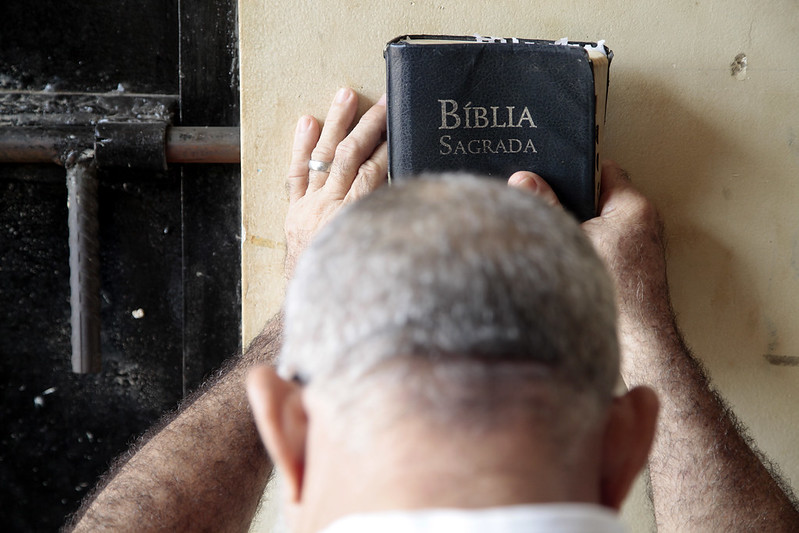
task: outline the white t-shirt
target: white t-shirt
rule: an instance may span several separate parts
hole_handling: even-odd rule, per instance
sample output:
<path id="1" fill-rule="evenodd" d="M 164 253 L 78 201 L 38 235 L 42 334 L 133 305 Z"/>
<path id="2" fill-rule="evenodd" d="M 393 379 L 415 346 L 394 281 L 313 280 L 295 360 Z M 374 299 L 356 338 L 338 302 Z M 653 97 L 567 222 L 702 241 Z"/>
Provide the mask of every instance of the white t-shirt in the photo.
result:
<path id="1" fill-rule="evenodd" d="M 598 505 L 564 503 L 560 504 L 546 504 L 524 505 L 469 510 L 459 509 L 429 509 L 414 511 L 391 511 L 359 514 L 343 517 L 324 529 L 321 533 L 440 533 L 528 533 L 547 532 L 570 533 L 625 533 L 625 529 L 614 512 Z"/>

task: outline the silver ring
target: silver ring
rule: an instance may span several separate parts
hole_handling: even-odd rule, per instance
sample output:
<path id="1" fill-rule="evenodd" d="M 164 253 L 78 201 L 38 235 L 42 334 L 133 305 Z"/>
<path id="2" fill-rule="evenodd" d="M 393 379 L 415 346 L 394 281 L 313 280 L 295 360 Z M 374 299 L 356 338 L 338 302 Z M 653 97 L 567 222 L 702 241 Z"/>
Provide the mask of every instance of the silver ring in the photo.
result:
<path id="1" fill-rule="evenodd" d="M 308 163 L 308 169 L 321 172 L 329 173 L 332 165 L 332 161 L 322 161 L 310 159 Z"/>

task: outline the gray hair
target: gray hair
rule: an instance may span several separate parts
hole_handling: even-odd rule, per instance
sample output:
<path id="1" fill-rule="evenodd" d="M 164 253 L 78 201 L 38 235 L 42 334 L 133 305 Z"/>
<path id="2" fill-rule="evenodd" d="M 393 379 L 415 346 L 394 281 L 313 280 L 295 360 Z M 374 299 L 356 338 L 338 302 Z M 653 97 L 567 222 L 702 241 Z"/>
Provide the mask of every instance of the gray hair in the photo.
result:
<path id="1" fill-rule="evenodd" d="M 345 391 L 389 368 L 403 376 L 437 380 L 435 390 L 450 390 L 440 385 L 448 379 L 462 379 L 472 384 L 492 375 L 495 392 L 497 375 L 514 375 L 551 383 L 569 394 L 610 401 L 619 365 L 613 285 L 595 251 L 574 219 L 560 208 L 551 208 L 535 196 L 492 180 L 460 175 L 423 178 L 383 188 L 353 205 L 323 229 L 298 262 L 285 305 L 285 339 L 279 365 L 280 375 Z M 441 374 L 443 369 L 460 367 L 460 371 Z"/>

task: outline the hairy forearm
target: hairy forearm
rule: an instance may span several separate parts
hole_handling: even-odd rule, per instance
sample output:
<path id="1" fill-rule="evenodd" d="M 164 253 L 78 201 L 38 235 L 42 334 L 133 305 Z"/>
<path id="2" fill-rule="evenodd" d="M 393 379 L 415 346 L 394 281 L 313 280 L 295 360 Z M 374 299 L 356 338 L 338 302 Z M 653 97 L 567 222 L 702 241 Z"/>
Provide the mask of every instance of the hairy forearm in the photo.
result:
<path id="1" fill-rule="evenodd" d="M 622 358 L 622 376 L 629 387 L 645 385 L 655 390 L 661 404 L 656 436 L 649 467 L 656 521 L 661 531 L 799 531 L 799 519 L 791 490 L 767 467 L 767 463 L 755 449 L 725 404 L 711 388 L 701 365 L 688 350 L 677 327 L 669 297 L 663 224 L 655 206 L 630 184 L 629 176 L 613 162 L 605 162 L 602 168 L 601 217 L 584 222 L 583 227 L 604 260 L 616 285 Z"/>
<path id="2" fill-rule="evenodd" d="M 665 302 L 662 308 L 638 306 L 636 312 L 623 312 L 620 325 L 624 360 L 622 373 L 628 386 L 647 385 L 656 391 L 662 403 L 656 439 L 650 458 L 650 475 L 656 519 L 659 531 L 799 531 L 799 518 L 791 490 L 779 478 L 755 448 L 727 406 L 711 388 L 703 368 L 686 346 L 675 323 L 667 300 L 660 295 L 655 301 Z"/>
<path id="3" fill-rule="evenodd" d="M 257 434 L 248 405 L 244 384 L 247 371 L 254 364 L 271 362 L 279 349 L 282 323 L 278 317 L 269 322 L 244 355 L 234 361 L 215 379 L 208 384 L 157 430 L 145 436 L 137 447 L 122 458 L 76 515 L 73 526 L 75 531 L 94 531 L 100 529 L 146 531 L 155 529 L 174 531 L 247 531 L 272 468 Z"/>

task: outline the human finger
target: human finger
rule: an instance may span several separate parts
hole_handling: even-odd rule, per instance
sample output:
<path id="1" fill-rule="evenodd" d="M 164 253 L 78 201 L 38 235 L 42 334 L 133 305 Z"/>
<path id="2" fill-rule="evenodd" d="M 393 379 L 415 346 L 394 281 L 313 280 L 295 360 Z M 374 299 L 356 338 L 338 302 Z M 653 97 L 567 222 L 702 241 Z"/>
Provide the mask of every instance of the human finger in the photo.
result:
<path id="1" fill-rule="evenodd" d="M 631 184 L 628 174 L 615 162 L 609 160 L 603 162 L 598 216 L 585 222 L 581 225 L 602 256 L 608 261 L 618 261 L 618 257 L 627 253 L 621 240 L 629 240 L 641 249 L 642 243 L 650 243 L 662 254 L 665 244 L 662 218 L 654 204 Z M 629 236 L 637 234 L 634 238 L 622 239 L 621 236 Z"/>
<path id="2" fill-rule="evenodd" d="M 311 155 L 311 159 L 322 162 L 333 162 L 336 149 L 340 142 L 344 139 L 357 111 L 357 95 L 352 89 L 344 87 L 338 91 L 331 105 L 326 118 L 318 141 Z M 309 180 L 308 191 L 312 192 L 322 187 L 328 178 L 328 172 L 312 170 L 309 173 Z"/>
<path id="3" fill-rule="evenodd" d="M 531 192 L 543 200 L 548 204 L 552 206 L 559 206 L 561 205 L 556 195 L 553 190 L 545 180 L 535 173 L 527 171 L 519 171 L 510 176 L 507 185 Z"/>
<path id="4" fill-rule="evenodd" d="M 600 195 L 598 207 L 599 217 L 607 217 L 611 215 L 620 208 L 626 210 L 631 207 L 637 207 L 637 204 L 648 201 L 632 184 L 629 174 L 614 161 L 610 160 L 604 160 L 602 164 Z"/>
<path id="5" fill-rule="evenodd" d="M 384 94 L 361 118 L 350 134 L 336 147 L 333 168 L 325 186 L 335 197 L 343 198 L 347 195 L 362 167 L 373 155 L 377 147 L 381 144 L 386 128 L 386 107 Z M 367 170 L 378 170 L 384 166 L 380 164 L 379 168 L 367 168 Z M 370 172 L 370 178 L 376 173 Z M 374 166 L 370 164 L 366 167 Z"/>
<path id="6" fill-rule="evenodd" d="M 387 182 L 387 169 L 388 165 L 387 158 L 387 142 L 384 141 L 377 147 L 369 158 L 361 165 L 355 178 L 345 197 L 345 201 L 349 202 L 357 200 L 372 192 L 382 185 Z"/>
<path id="7" fill-rule="evenodd" d="M 320 132 L 318 123 L 315 118 L 307 115 L 300 118 L 295 130 L 291 161 L 289 168 L 287 183 L 290 201 L 295 201 L 304 195 L 308 186 L 309 173 L 308 162 L 311 156 L 312 149 L 318 141 Z"/>

